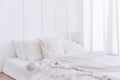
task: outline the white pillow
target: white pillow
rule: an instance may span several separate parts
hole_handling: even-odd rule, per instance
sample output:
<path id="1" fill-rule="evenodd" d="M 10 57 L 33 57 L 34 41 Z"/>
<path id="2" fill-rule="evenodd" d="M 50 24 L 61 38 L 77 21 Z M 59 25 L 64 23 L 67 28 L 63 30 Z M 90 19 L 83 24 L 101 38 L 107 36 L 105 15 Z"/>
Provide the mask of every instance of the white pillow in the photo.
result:
<path id="1" fill-rule="evenodd" d="M 81 46 L 81 45 L 71 41 L 66 41 L 63 43 L 64 53 L 66 54 L 70 53 L 68 54 L 78 54 L 83 53 L 81 54 L 86 53 L 88 52 Z"/>
<path id="2" fill-rule="evenodd" d="M 39 60 L 43 58 L 42 51 L 41 46 L 40 48 L 39 40 L 24 40 L 24 46 L 27 56 L 28 60 Z"/>
<path id="3" fill-rule="evenodd" d="M 47 38 L 43 38 L 45 39 L 40 39 L 40 44 L 43 52 L 44 58 L 48 58 L 51 57 L 49 58 L 53 57 L 51 58 L 58 57 L 64 56 L 64 52 L 62 44 L 59 40 L 55 40 Z"/>
<path id="4" fill-rule="evenodd" d="M 18 57 L 22 59 L 33 60 L 39 60 L 43 58 L 41 48 L 39 42 L 39 40 L 22 40 L 20 41 L 14 41 L 16 53 Z"/>
<path id="5" fill-rule="evenodd" d="M 25 51 L 24 45 L 22 44 L 24 44 L 23 40 L 17 40 L 13 41 L 14 46 L 17 57 L 21 59 L 27 59 L 27 55 Z"/>

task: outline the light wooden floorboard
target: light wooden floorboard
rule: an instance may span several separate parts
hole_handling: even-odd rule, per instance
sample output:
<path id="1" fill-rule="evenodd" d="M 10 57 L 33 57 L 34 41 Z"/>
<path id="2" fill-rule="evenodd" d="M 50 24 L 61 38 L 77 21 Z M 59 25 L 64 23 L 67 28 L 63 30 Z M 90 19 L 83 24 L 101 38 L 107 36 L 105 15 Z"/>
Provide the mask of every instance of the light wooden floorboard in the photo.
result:
<path id="1" fill-rule="evenodd" d="M 0 73 L 0 80 L 16 80 L 3 73 Z"/>

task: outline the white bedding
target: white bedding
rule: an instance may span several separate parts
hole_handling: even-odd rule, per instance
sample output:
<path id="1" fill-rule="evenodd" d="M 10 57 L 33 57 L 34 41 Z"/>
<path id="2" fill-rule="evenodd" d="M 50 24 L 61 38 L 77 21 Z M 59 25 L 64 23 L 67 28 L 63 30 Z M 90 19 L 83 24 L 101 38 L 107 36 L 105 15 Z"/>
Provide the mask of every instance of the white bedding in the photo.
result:
<path id="1" fill-rule="evenodd" d="M 120 72 L 120 56 L 113 56 L 107 55 L 103 56 L 89 55 L 80 55 L 72 56 L 74 55 L 70 55 L 68 56 L 67 56 L 59 58 L 53 58 L 45 59 L 41 61 L 37 62 L 31 62 L 15 58 L 9 59 L 6 60 L 4 64 L 4 70 L 3 68 L 4 73 L 5 73 L 10 76 L 16 79 L 17 80 L 120 80 L 120 76 L 119 78 Z M 32 68 L 31 70 L 29 69 Z"/>
<path id="2" fill-rule="evenodd" d="M 28 72 L 25 68 L 25 65 L 26 67 L 29 62 L 27 61 L 16 58 L 12 58 L 10 59 L 6 59 L 4 64 L 3 71 L 4 73 L 12 77 L 17 80 L 30 80 L 30 79 L 32 76 L 32 72 Z"/>
<path id="3" fill-rule="evenodd" d="M 60 58 L 55 59 L 55 58 L 50 59 L 46 59 L 41 62 L 33 63 L 32 64 L 34 65 L 29 65 L 26 67 L 31 66 L 36 67 L 33 70 L 33 71 L 36 75 L 32 77 L 32 79 L 30 80 L 120 80 L 120 76 L 119 78 L 120 72 L 120 56 L 113 56 L 107 55 L 103 56 L 85 55 L 81 55 L 77 56 L 79 55 L 74 56 L 72 55 L 73 56 L 68 56 Z"/>

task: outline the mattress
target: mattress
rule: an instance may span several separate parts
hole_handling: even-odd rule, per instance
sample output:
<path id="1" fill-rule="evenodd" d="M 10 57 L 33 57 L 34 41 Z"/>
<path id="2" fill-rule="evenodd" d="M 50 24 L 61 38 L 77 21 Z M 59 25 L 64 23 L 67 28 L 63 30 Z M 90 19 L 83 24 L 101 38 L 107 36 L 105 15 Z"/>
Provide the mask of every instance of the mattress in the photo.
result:
<path id="1" fill-rule="evenodd" d="M 17 80 L 30 80 L 32 76 L 32 72 L 29 72 L 27 71 L 25 66 L 27 65 L 29 61 L 22 60 L 17 58 L 13 58 L 11 59 L 6 59 L 4 63 L 3 70 L 4 73 L 12 77 Z"/>

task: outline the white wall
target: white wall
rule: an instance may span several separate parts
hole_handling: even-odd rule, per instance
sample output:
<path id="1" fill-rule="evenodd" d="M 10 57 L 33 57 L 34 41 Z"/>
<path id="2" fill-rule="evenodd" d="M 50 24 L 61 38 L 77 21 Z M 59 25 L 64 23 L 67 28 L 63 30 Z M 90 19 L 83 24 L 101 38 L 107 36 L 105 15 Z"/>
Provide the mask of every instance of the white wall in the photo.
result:
<path id="1" fill-rule="evenodd" d="M 2 64 L 1 64 L 3 59 L 7 57 L 13 56 L 14 54 L 13 46 L 12 45 L 11 40 L 15 39 L 16 38 L 20 38 L 20 40 L 23 36 L 23 32 L 22 21 L 22 0 L 0 0 L 0 69 L 1 71 Z"/>
<path id="2" fill-rule="evenodd" d="M 26 39 L 39 38 L 45 36 L 56 36 L 60 37 L 64 36 L 65 37 L 69 36 L 70 33 L 68 32 L 73 32 L 77 31 L 79 25 L 77 21 L 78 17 L 78 6 L 76 6 L 77 2 L 77 0 L 0 0 L 0 72 L 1 70 L 2 64 L 4 59 L 10 57 L 15 56 L 14 49 L 13 50 L 12 40 L 17 39 Z"/>
<path id="3" fill-rule="evenodd" d="M 41 19 L 42 21 L 41 16 L 41 12 L 42 14 L 41 8 L 42 8 L 41 4 L 41 0 L 24 0 L 24 35 L 25 39 L 31 38 L 29 39 L 33 38 L 37 38 L 41 37 L 42 33 L 41 32 L 42 27 L 41 26 Z"/>
<path id="4" fill-rule="evenodd" d="M 64 37 L 66 38 L 68 37 L 70 33 L 68 32 L 73 32 L 77 31 L 77 8 L 78 10 L 77 6 L 78 8 L 77 4 L 77 0 L 43 0 L 43 35 L 46 36 L 51 36 L 62 37 L 60 38 Z M 48 33 L 49 31 L 49 35 Z"/>

